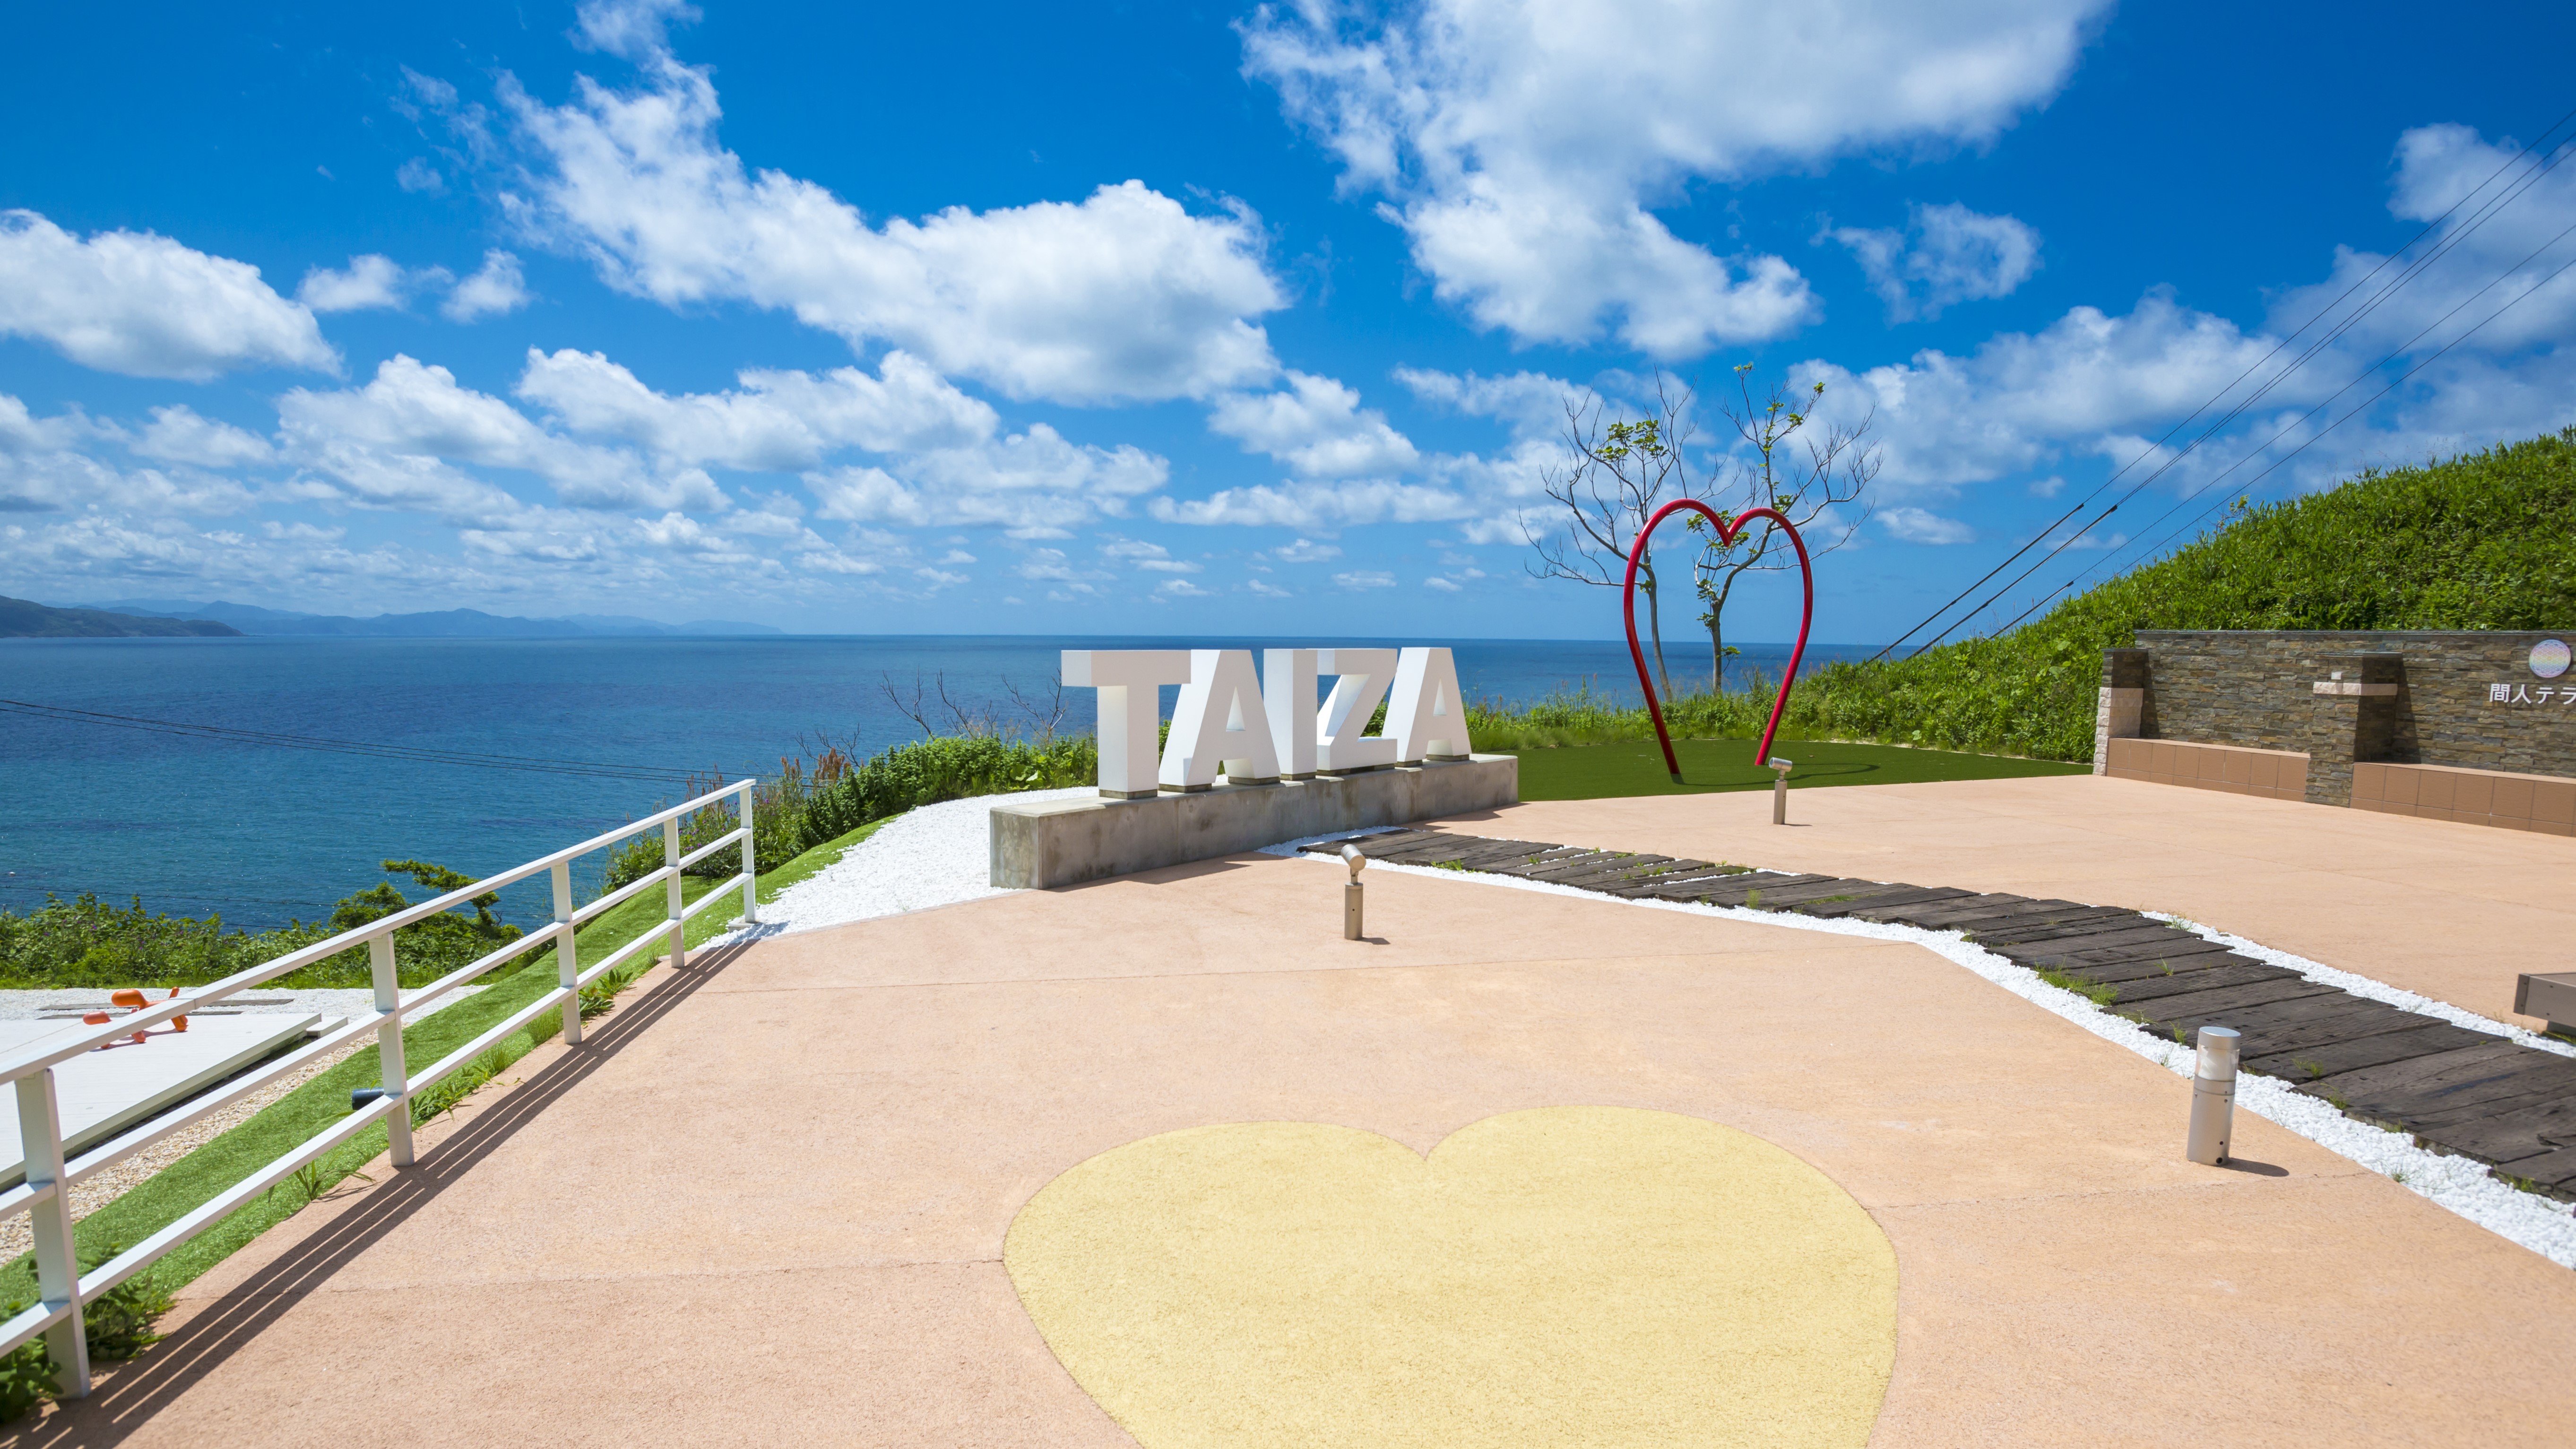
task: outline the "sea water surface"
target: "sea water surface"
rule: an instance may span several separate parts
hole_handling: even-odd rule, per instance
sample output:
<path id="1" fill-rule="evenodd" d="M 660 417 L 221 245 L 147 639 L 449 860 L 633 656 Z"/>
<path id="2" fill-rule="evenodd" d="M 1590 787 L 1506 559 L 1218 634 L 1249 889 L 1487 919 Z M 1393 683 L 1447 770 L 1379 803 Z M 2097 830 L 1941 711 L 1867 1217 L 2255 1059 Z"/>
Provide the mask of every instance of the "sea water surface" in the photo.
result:
<path id="1" fill-rule="evenodd" d="M 1011 695 L 1048 696 L 1064 648 L 1272 647 L 1320 642 L 1389 645 L 1399 641 L 1170 638 L 789 637 L 742 638 L 418 639 L 241 638 L 0 641 L 0 698 L 105 714 L 304 737 L 569 762 L 762 777 L 829 740 L 865 754 L 922 733 L 888 691 L 940 718 L 939 687 L 964 710 L 1026 724 Z M 11 802 L 0 830 L 0 909 L 21 911 L 80 892 L 255 929 L 326 916 L 337 899 L 382 880 L 381 860 L 422 859 L 480 876 L 540 857 L 683 798 L 671 783 L 385 759 L 315 748 L 190 737 L 0 712 L 0 762 Z M 1624 641 L 1470 641 L 1452 645 L 1468 697 L 1521 703 L 1584 685 L 1634 704 L 1638 691 Z M 539 882 L 506 894 L 505 915 L 524 925 L 550 915 Z M 1779 671 L 1786 645 L 1749 645 L 1729 667 Z M 1066 689 L 1066 730 L 1092 728 L 1092 692 Z M 1874 652 L 1863 646 L 1809 645 L 1805 666 Z"/>

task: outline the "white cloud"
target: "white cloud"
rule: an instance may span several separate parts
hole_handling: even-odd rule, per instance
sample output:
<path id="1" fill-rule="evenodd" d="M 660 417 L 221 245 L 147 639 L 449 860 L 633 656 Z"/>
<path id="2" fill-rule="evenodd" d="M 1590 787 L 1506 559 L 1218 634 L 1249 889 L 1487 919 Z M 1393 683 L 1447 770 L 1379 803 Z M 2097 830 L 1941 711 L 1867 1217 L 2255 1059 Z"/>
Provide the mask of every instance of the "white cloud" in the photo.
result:
<path id="1" fill-rule="evenodd" d="M 1381 522 L 1411 523 L 1445 521 L 1472 516 L 1477 506 L 1471 499 L 1447 488 L 1388 480 L 1361 480 L 1335 483 L 1297 483 L 1225 489 L 1199 500 L 1151 499 L 1148 514 L 1159 521 L 1182 524 L 1276 526 L 1315 532 Z"/>
<path id="2" fill-rule="evenodd" d="M 443 175 L 423 157 L 414 157 L 406 160 L 396 171 L 396 180 L 401 189 L 409 193 L 443 194 L 446 184 Z"/>
<path id="3" fill-rule="evenodd" d="M 516 394 L 547 409 L 572 430 L 631 442 L 678 463 L 745 469 L 780 470 L 816 466 L 828 452 L 844 446 L 886 452 L 977 446 L 990 438 L 999 424 L 992 407 L 961 392 L 918 359 L 899 351 L 885 355 L 874 377 L 853 366 L 818 375 L 797 371 L 745 370 L 738 393 L 670 395 L 656 392 L 603 354 L 561 350 L 550 355 L 533 348 Z"/>
<path id="4" fill-rule="evenodd" d="M 1389 425 L 1380 411 L 1359 409 L 1359 393 L 1336 380 L 1290 370 L 1286 389 L 1266 394 L 1235 394 L 1219 399 L 1209 416 L 1210 429 L 1241 441 L 1246 450 L 1266 453 L 1305 477 L 1338 477 L 1402 470 L 1417 462 L 1418 455 L 1412 443 Z"/>
<path id="5" fill-rule="evenodd" d="M 202 417 L 183 404 L 152 408 L 152 421 L 130 448 L 136 454 L 164 461 L 218 468 L 234 467 L 270 461 L 275 453 L 268 441 L 230 424 Z"/>
<path id="6" fill-rule="evenodd" d="M 2438 247 L 2447 254 L 2373 305 L 2340 346 L 2357 362 L 2409 343 L 2431 326 L 2419 349 L 2436 348 L 2524 292 L 2567 257 L 2563 249 L 2542 250 L 2576 220 L 2576 167 L 2562 163 L 2533 180 L 2534 160 L 2508 165 L 2519 147 L 2509 140 L 2489 143 L 2467 126 L 2447 124 L 2410 129 L 2398 140 L 2389 210 L 2400 221 L 2430 223 L 2466 197 L 2468 203 L 2443 223 L 2436 237 L 2405 254 L 2409 262 Z M 2478 333 L 2471 348 L 2487 354 L 2561 342 L 2576 325 L 2576 271 L 2569 271 L 2518 303 Z M 2361 288 L 2344 310 L 2374 298 L 2404 271 L 2404 263 L 2381 270 L 2383 255 L 2338 247 L 2327 279 L 2282 293 L 2271 307 L 2272 328 L 2284 334 L 2300 327 L 2357 283 Z M 2528 181 L 2528 188 L 2482 221 L 2476 220 L 2492 201 Z"/>
<path id="7" fill-rule="evenodd" d="M 2160 420 L 2182 417 L 2256 363 L 2270 349 L 2268 339 L 2247 336 L 2224 319 L 2184 308 L 2159 289 L 2122 317 L 2079 306 L 2039 333 L 1999 333 L 1965 358 L 1926 348 L 1905 362 L 1854 372 L 1816 360 L 1792 369 L 1798 387 L 1819 380 L 1828 385 L 1819 420 L 1854 420 L 1874 408 L 1874 436 L 1885 443 L 1883 485 L 1948 486 L 1983 481 L 2044 463 L 2070 440 L 2094 441 Z"/>
<path id="8" fill-rule="evenodd" d="M 916 525 L 929 522 L 929 511 L 920 497 L 883 469 L 872 467 L 850 467 L 804 475 L 803 481 L 818 501 L 818 514 L 826 518 L 858 522 L 890 522 Z"/>
<path id="9" fill-rule="evenodd" d="M 587 48 L 631 59 L 643 59 L 668 47 L 667 29 L 672 23 L 690 24 L 701 18 L 700 10 L 683 0 L 583 0 L 576 8 L 575 40 Z"/>
<path id="10" fill-rule="evenodd" d="M 2012 216 L 1980 214 L 1958 204 L 1912 207 L 1905 229 L 1838 228 L 1829 235 L 1852 252 L 1894 321 L 1937 318 L 1944 309 L 1962 301 L 2008 296 L 2038 268 L 2038 232 Z"/>
<path id="11" fill-rule="evenodd" d="M 1341 555 L 1342 549 L 1335 545 L 1319 543 L 1299 537 L 1289 544 L 1271 551 L 1271 556 L 1285 563 L 1312 563 L 1326 561 Z"/>
<path id="12" fill-rule="evenodd" d="M 1023 433 L 889 459 L 890 467 L 860 466 L 805 473 L 804 481 L 820 503 L 823 516 L 861 521 L 998 527 L 1018 538 L 1060 537 L 1103 516 L 1124 515 L 1133 496 L 1160 488 L 1168 478 L 1169 461 L 1128 444 L 1110 448 L 1071 443 L 1046 424 L 1034 424 Z"/>
<path id="13" fill-rule="evenodd" d="M 1613 330 L 1623 343 L 1664 359 L 1696 355 L 1719 343 L 1777 337 L 1812 313 L 1805 280 L 1777 256 L 1722 257 L 1674 235 L 1650 208 L 1682 201 L 1691 180 L 1738 181 L 1870 148 L 1982 143 L 2061 86 L 2102 0 L 2006 0 L 1977 9 L 1863 2 L 1820 17 L 1740 0 L 1653 0 L 1609 8 L 1579 0 L 1437 0 L 1393 13 L 1303 0 L 1261 8 L 1244 27 L 1247 72 L 1279 87 L 1288 114 L 1314 131 L 1343 165 L 1345 189 L 1381 193 L 1440 297 L 1521 341 L 1587 341 Z"/>
<path id="14" fill-rule="evenodd" d="M 339 357 L 323 339 L 311 310 L 278 296 L 249 264 L 196 251 L 155 233 L 100 232 L 83 241 L 29 210 L 0 211 L 0 332 L 46 341 L 83 366 L 130 375 L 204 381 L 230 369 L 267 365 L 336 372 Z"/>
<path id="15" fill-rule="evenodd" d="M 1334 582 L 1345 589 L 1355 591 L 1395 587 L 1397 582 L 1393 574 L 1383 571 L 1366 570 L 1338 573 L 1333 576 Z"/>
<path id="16" fill-rule="evenodd" d="M 1424 579 L 1424 586 L 1436 591 L 1448 593 L 1460 592 L 1462 586 L 1446 578 L 1435 576 Z"/>
<path id="17" fill-rule="evenodd" d="M 1499 376 L 1483 376 L 1473 373 L 1453 374 L 1427 369 L 1398 368 L 1394 376 L 1420 399 L 1467 415 L 1489 417 L 1508 423 L 1515 437 L 1552 436 L 1565 426 L 1567 401 L 1580 398 L 1583 390 L 1566 380 L 1528 371 Z"/>
<path id="18" fill-rule="evenodd" d="M 448 274 L 438 268 L 413 274 L 380 253 L 353 256 L 345 270 L 314 268 L 307 273 L 298 289 L 298 300 L 317 314 L 403 307 L 410 289 L 419 282 L 445 278 Z"/>
<path id="19" fill-rule="evenodd" d="M 0 393 L 0 514 L 19 513 L 122 511 L 149 518 L 179 514 L 218 515 L 242 512 L 253 504 L 250 493 L 236 481 L 189 466 L 130 470 L 115 468 L 82 450 L 90 443 L 119 436 L 118 430 L 94 424 L 75 411 L 48 418 L 35 417 L 19 398 Z"/>
<path id="20" fill-rule="evenodd" d="M 298 388 L 278 399 L 281 427 L 291 455 L 338 480 L 352 500 L 379 507 L 416 508 L 453 515 L 490 515 L 515 511 L 520 505 L 511 494 L 459 471 L 457 465 L 526 470 L 548 481 L 564 504 L 579 508 L 723 509 L 728 501 L 702 470 L 648 472 L 632 454 L 583 444 L 547 433 L 501 399 L 462 388 L 449 370 L 396 354 L 365 387 L 321 394 Z"/>
<path id="21" fill-rule="evenodd" d="M 1099 549 L 1105 557 L 1127 561 L 1140 571 L 1185 574 L 1201 572 L 1204 566 L 1196 562 L 1172 559 L 1163 546 L 1145 541 L 1114 537 Z"/>
<path id="22" fill-rule="evenodd" d="M 487 250 L 482 268 L 458 283 L 442 305 L 441 312 L 452 321 L 472 322 L 488 316 L 503 315 L 525 306 L 531 300 L 518 259 L 504 250 Z"/>
<path id="23" fill-rule="evenodd" d="M 1977 536 L 1974 529 L 1962 521 L 1940 516 L 1918 507 L 1895 506 L 1876 510 L 1875 517 L 1897 538 L 1910 542 L 1934 545 L 1948 545 L 1974 542 Z"/>
<path id="24" fill-rule="evenodd" d="M 1159 585 L 1154 592 L 1159 595 L 1188 598 L 1211 597 L 1211 591 L 1200 587 L 1185 578 L 1172 578 Z"/>
<path id="25" fill-rule="evenodd" d="M 1291 591 L 1257 579 L 1246 582 L 1245 587 L 1258 597 L 1283 599 L 1294 596 Z"/>
<path id="26" fill-rule="evenodd" d="M 1277 371 L 1265 333 L 1251 320 L 1286 303 L 1262 262 L 1259 220 L 1240 205 L 1201 216 L 1135 181 L 1101 187 L 1081 203 L 1045 202 L 978 213 L 957 206 L 917 222 L 895 217 L 876 227 L 824 188 L 773 170 L 755 174 L 714 139 L 720 111 L 708 76 L 655 49 L 643 59 L 644 86 L 620 93 L 582 77 L 576 102 L 549 108 L 514 90 L 508 96 L 527 139 L 545 162 L 518 211 L 534 233 L 586 254 L 610 284 L 671 306 L 728 299 L 787 311 L 856 345 L 882 340 L 914 352 L 947 374 L 979 377 L 1010 395 L 1082 403 L 1203 396 L 1264 381 Z M 603 32 L 631 46 L 635 30 Z"/>

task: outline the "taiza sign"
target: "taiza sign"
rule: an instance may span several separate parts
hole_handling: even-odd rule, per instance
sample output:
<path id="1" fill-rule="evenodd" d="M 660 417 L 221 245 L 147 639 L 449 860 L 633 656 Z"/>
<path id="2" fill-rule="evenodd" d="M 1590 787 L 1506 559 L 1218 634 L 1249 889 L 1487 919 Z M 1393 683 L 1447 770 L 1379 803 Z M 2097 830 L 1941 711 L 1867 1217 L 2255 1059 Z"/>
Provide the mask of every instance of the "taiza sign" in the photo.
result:
<path id="1" fill-rule="evenodd" d="M 1097 690 L 1100 793 L 1119 800 L 1209 789 L 1222 774 L 1230 785 L 1260 784 L 1467 758 L 1469 742 L 1451 649 L 1447 647 L 1265 649 L 1258 679 L 1251 650 L 1063 651 L 1063 682 Z M 1160 685 L 1181 685 L 1167 744 L 1155 761 Z M 1384 734 L 1363 734 L 1381 701 L 1389 705 Z M 1325 675 L 1335 679 L 1331 694 L 1317 707 L 1318 682 Z"/>

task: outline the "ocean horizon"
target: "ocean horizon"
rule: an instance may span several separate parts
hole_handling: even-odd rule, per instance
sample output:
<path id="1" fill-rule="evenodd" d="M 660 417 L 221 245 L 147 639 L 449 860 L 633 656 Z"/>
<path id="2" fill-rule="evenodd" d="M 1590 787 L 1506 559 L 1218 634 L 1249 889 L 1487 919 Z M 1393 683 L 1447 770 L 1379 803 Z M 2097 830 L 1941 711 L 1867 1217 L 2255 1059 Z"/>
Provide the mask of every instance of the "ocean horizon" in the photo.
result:
<path id="1" fill-rule="evenodd" d="M 67 639 L 0 641 L 0 697 L 58 709 L 369 744 L 747 778 L 774 775 L 782 756 L 805 757 L 830 742 L 867 754 L 923 733 L 886 690 L 942 720 L 941 683 L 954 707 L 1033 728 L 1013 698 L 1048 695 L 1062 649 L 1385 645 L 1422 640 L 1136 636 L 793 635 L 741 637 Z M 382 859 L 424 858 L 476 876 L 504 869 L 628 822 L 680 797 L 675 787 L 648 781 L 401 760 L 0 713 L 0 764 L 26 786 L 0 849 L 0 908 L 20 912 L 81 893 L 256 930 L 327 915 L 338 899 L 382 880 Z M 1639 692 L 1624 640 L 1450 640 L 1468 698 L 1520 704 L 1581 687 L 1633 704 Z M 1729 682 L 1786 664 L 1787 644 L 1750 642 L 1729 663 Z M 1677 683 L 1708 680 L 1705 638 L 1665 650 Z M 524 926 L 549 914 L 540 884 L 504 894 L 505 916 Z M 1063 731 L 1093 728 L 1091 691 L 1066 689 Z M 1805 667 L 1875 653 L 1874 646 L 1809 644 Z"/>

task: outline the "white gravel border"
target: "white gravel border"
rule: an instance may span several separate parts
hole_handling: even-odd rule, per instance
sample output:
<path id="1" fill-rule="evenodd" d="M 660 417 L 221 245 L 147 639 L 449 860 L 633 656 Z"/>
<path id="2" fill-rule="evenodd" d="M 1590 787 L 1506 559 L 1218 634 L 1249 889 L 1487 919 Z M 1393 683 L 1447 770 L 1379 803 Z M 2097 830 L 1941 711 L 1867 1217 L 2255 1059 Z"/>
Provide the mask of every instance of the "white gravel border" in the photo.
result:
<path id="1" fill-rule="evenodd" d="M 2420 1149 L 2409 1134 L 2356 1122 L 2326 1102 L 2300 1095 L 2282 1080 L 2246 1073 L 2237 1078 L 2237 1104 L 2415 1193 L 2564 1267 L 2576 1268 L 2576 1210 L 2544 1196 L 2514 1189 L 2473 1159 Z M 1966 940 L 1965 933 L 1663 900 L 1628 900 L 1582 889 L 1506 876 L 1373 861 L 1367 867 L 1526 891 L 1867 939 L 1902 941 L 1920 946 L 2095 1035 L 2187 1079 L 2194 1071 L 2195 1052 L 2100 1008 L 2084 995 L 2044 983 L 2034 971 Z M 2347 990 L 2561 1054 L 2576 1055 L 2575 1049 L 2441 1003 L 2173 917 L 2158 915 L 2239 950 Z M 1307 845 L 1389 832 L 1381 829 L 1326 833 L 1264 848 L 1264 853 L 1295 857 Z M 1309 857 L 1340 868 L 1331 857 Z"/>
<path id="2" fill-rule="evenodd" d="M 759 924 L 713 937 L 706 946 L 768 938 L 1012 893 L 990 885 L 990 812 L 995 805 L 1097 797 L 1095 786 L 967 798 L 914 808 L 894 818 L 815 875 L 761 903 Z"/>

